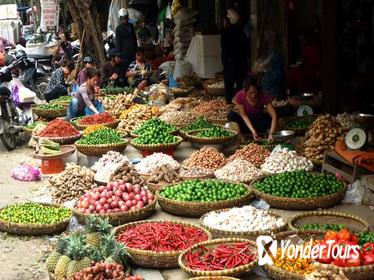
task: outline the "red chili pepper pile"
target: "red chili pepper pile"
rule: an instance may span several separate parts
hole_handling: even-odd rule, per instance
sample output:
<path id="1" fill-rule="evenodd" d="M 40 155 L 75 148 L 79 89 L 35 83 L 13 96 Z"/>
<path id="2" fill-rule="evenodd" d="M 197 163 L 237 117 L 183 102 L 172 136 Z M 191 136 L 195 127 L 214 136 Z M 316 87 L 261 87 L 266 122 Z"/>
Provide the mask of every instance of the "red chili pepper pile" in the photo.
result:
<path id="1" fill-rule="evenodd" d="M 80 132 L 73 127 L 72 125 L 65 121 L 61 119 L 56 119 L 48 123 L 47 127 L 40 132 L 38 136 L 45 137 L 63 137 L 79 135 Z"/>
<path id="2" fill-rule="evenodd" d="M 189 251 L 185 256 L 186 266 L 193 270 L 212 271 L 228 269 L 231 269 L 239 266 L 248 264 L 256 259 L 256 254 L 253 250 L 253 248 L 249 242 L 242 242 L 244 243 L 239 243 L 221 244 L 213 248 L 201 246 L 195 250 Z"/>
<path id="3" fill-rule="evenodd" d="M 186 249 L 199 242 L 205 241 L 209 238 L 203 230 L 190 226 L 166 222 L 150 222 L 148 223 L 140 224 L 132 227 L 122 232 L 117 238 L 118 241 L 131 248 L 133 248 L 158 252 L 177 251 Z"/>
<path id="4" fill-rule="evenodd" d="M 89 116 L 84 117 L 80 122 L 80 124 L 87 125 L 104 124 L 108 123 L 112 123 L 116 121 L 116 120 L 110 113 L 106 112 L 100 114 Z"/>

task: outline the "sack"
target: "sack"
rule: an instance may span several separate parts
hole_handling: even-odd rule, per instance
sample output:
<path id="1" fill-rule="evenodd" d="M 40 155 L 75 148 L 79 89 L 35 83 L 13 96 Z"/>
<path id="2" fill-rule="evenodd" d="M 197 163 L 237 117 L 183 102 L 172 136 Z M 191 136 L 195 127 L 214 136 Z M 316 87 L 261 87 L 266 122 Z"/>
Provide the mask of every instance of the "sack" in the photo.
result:
<path id="1" fill-rule="evenodd" d="M 12 169 L 11 173 L 11 177 L 17 180 L 24 181 L 37 181 L 41 179 L 41 174 L 39 168 L 33 167 L 32 165 L 25 163 L 23 163 L 19 165 Z"/>

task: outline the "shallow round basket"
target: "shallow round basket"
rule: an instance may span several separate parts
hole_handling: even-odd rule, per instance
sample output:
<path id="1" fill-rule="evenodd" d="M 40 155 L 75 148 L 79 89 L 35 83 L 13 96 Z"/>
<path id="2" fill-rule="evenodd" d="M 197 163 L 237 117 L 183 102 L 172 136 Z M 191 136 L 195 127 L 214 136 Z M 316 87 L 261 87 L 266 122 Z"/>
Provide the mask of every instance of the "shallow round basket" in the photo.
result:
<path id="1" fill-rule="evenodd" d="M 93 182 L 95 183 L 99 186 L 105 186 L 110 182 L 115 182 L 121 180 L 121 179 L 116 180 L 112 180 L 112 179 L 108 182 L 102 182 L 104 181 L 96 180 L 94 177 Z M 144 184 L 144 180 L 143 179 L 139 179 L 142 181 L 138 184 L 142 186 Z"/>
<path id="2" fill-rule="evenodd" d="M 143 151 L 147 151 L 156 152 L 168 150 L 173 150 L 183 142 L 183 140 L 181 137 L 177 136 L 174 136 L 178 139 L 177 141 L 173 143 L 161 144 L 138 144 L 134 142 L 134 140 L 133 138 L 130 142 L 132 146 L 138 150 Z"/>
<path id="3" fill-rule="evenodd" d="M 214 172 L 212 172 L 212 174 L 205 175 L 195 176 L 182 176 L 181 178 L 184 180 L 188 180 L 203 179 L 207 179 L 214 178 Z"/>
<path id="4" fill-rule="evenodd" d="M 188 280 L 240 280 L 237 278 L 222 276 L 214 276 L 214 278 L 213 278 L 210 276 L 204 276 L 200 277 L 196 277 L 186 279 Z"/>
<path id="5" fill-rule="evenodd" d="M 311 119 L 315 120 L 320 116 L 318 115 L 311 115 L 307 116 L 303 116 L 299 117 L 295 116 L 293 117 L 287 118 L 281 123 L 283 123 L 282 128 L 285 130 L 291 130 L 295 132 L 295 135 L 304 135 L 309 129 L 309 127 L 305 128 L 294 128 L 289 126 L 290 124 L 290 122 L 298 120 Z"/>
<path id="6" fill-rule="evenodd" d="M 205 228 L 211 232 L 213 236 L 213 238 L 242 238 L 249 239 L 255 241 L 258 236 L 263 235 L 269 235 L 283 231 L 287 229 L 288 225 L 286 219 L 283 226 L 281 226 L 269 229 L 260 230 L 252 231 L 230 231 L 222 230 L 208 226 L 203 223 L 204 220 L 209 213 L 207 213 L 202 216 L 199 221 L 201 226 Z M 273 211 L 268 211 L 269 214 L 277 218 L 283 218 L 282 216 L 278 214 Z M 222 210 L 213 211 L 218 213 L 223 212 L 228 210 L 230 209 L 220 209 Z M 251 219 L 251 217 L 247 218 Z"/>
<path id="7" fill-rule="evenodd" d="M 222 144 L 227 143 L 233 140 L 237 137 L 238 133 L 236 131 L 227 129 L 225 129 L 233 134 L 229 136 L 219 137 L 198 137 L 195 135 L 204 130 L 197 130 L 189 132 L 185 134 L 185 139 L 193 143 L 206 144 Z"/>
<path id="8" fill-rule="evenodd" d="M 157 202 L 156 200 L 142 208 L 134 210 L 123 212 L 112 213 L 104 214 L 86 214 L 79 211 L 74 207 L 73 210 L 74 215 L 80 224 L 85 224 L 86 218 L 89 216 L 94 216 L 102 218 L 108 218 L 110 224 L 116 226 L 131 222 L 142 220 L 148 218 L 155 211 L 155 207 Z"/>
<path id="9" fill-rule="evenodd" d="M 216 210 L 235 207 L 240 207 L 245 205 L 253 198 L 253 193 L 247 185 L 243 184 L 247 187 L 248 191 L 246 194 L 238 198 L 231 199 L 227 200 L 212 202 L 199 202 L 179 201 L 166 198 L 160 195 L 160 191 L 175 184 L 165 186 L 158 190 L 156 194 L 160 207 L 166 212 L 179 216 L 192 217 L 198 217 L 211 211 Z"/>
<path id="10" fill-rule="evenodd" d="M 106 127 L 115 129 L 118 125 L 120 121 L 120 120 L 115 119 L 117 120 L 111 123 L 104 123 L 99 125 L 102 125 Z M 90 126 L 95 125 L 97 124 L 89 124 L 87 125 L 79 123 L 81 122 L 81 120 L 77 122 L 76 122 L 75 126 L 80 130 L 83 130 Z"/>
<path id="11" fill-rule="evenodd" d="M 374 265 L 369 265 L 354 267 L 339 267 L 329 264 L 325 264 L 317 262 L 314 265 L 317 270 L 340 271 L 342 271 L 348 279 L 353 280 L 365 280 L 374 279 Z"/>
<path id="12" fill-rule="evenodd" d="M 50 235 L 58 233 L 65 231 L 69 224 L 72 215 L 72 213 L 70 217 L 58 223 L 52 224 L 22 224 L 4 221 L 0 220 L 0 231 L 7 232 L 12 234 L 23 235 L 35 236 L 46 235 Z M 38 203 L 46 206 L 51 206 L 61 208 L 65 207 L 57 204 L 43 203 Z"/>
<path id="13" fill-rule="evenodd" d="M 256 243 L 250 240 L 241 238 L 227 238 L 223 239 L 216 239 L 199 243 L 193 246 L 186 250 L 180 255 L 178 259 L 178 263 L 181 269 L 187 273 L 196 276 L 236 276 L 250 272 L 257 264 L 257 248 Z M 201 246 L 210 247 L 215 247 L 220 244 L 240 243 L 238 242 L 249 242 L 253 249 L 253 253 L 256 255 L 256 259 L 249 263 L 250 264 L 243 265 L 230 269 L 212 271 L 194 270 L 187 267 L 185 263 L 185 257 L 188 252 L 193 251 Z"/>
<path id="14" fill-rule="evenodd" d="M 312 211 L 297 215 L 293 217 L 289 220 L 289 228 L 292 230 L 303 230 L 302 226 L 308 224 L 317 224 L 321 225 L 328 224 L 343 224 L 349 231 L 357 233 L 367 231 L 368 229 L 368 223 L 364 220 L 356 216 L 340 212 L 324 211 Z M 317 230 L 322 232 L 326 232 L 328 230 Z"/>
<path id="15" fill-rule="evenodd" d="M 131 130 L 130 135 L 132 138 L 136 138 L 140 136 L 140 134 L 134 133 L 136 132 L 132 131 Z M 168 133 L 174 135 L 176 136 L 179 132 L 179 129 L 177 129 Z"/>
<path id="16" fill-rule="evenodd" d="M 32 112 L 36 115 L 42 118 L 52 119 L 66 116 L 67 113 L 67 109 L 66 108 L 62 109 L 42 109 L 35 106 L 32 107 Z"/>
<path id="17" fill-rule="evenodd" d="M 69 121 L 71 125 L 72 125 L 79 130 L 84 130 L 77 127 L 77 122 L 78 122 L 84 117 L 75 117 L 77 118 L 73 118 Z"/>
<path id="18" fill-rule="evenodd" d="M 206 89 L 206 94 L 212 95 L 216 95 L 221 96 L 225 95 L 225 88 L 214 88 L 207 86 Z"/>
<path id="19" fill-rule="evenodd" d="M 80 144 L 76 142 L 75 145 L 78 151 L 83 154 L 89 156 L 100 156 L 110 151 L 116 151 L 121 153 L 126 149 L 128 142 L 126 139 L 123 143 L 109 144 L 92 145 Z"/>
<path id="20" fill-rule="evenodd" d="M 347 186 L 344 182 L 344 184 L 340 191 L 332 194 L 318 197 L 298 198 L 294 198 L 282 197 L 274 196 L 263 192 L 256 189 L 253 185 L 257 180 L 251 183 L 251 187 L 256 197 L 262 198 L 273 208 L 289 210 L 314 210 L 320 208 L 327 208 L 337 204 L 342 200 L 347 190 Z"/>
<path id="21" fill-rule="evenodd" d="M 79 133 L 79 135 L 70 136 L 62 137 L 47 137 L 33 136 L 36 140 L 43 139 L 47 139 L 59 144 L 63 145 L 68 144 L 73 144 L 82 137 L 82 133 Z"/>
<path id="22" fill-rule="evenodd" d="M 292 272 L 286 271 L 288 270 L 283 269 L 270 265 L 265 265 L 264 268 L 269 276 L 273 279 L 278 280 L 305 280 L 305 275 L 303 274 L 299 274 Z"/>
<path id="23" fill-rule="evenodd" d="M 131 261 L 134 264 L 141 267 L 156 268 L 178 268 L 178 259 L 179 255 L 183 252 L 183 250 L 179 251 L 157 252 L 151 251 L 132 248 L 125 245 L 124 246 L 130 255 Z M 152 222 L 165 222 L 161 220 L 150 220 L 148 221 L 142 221 L 130 223 L 116 228 L 113 233 L 115 237 L 117 236 L 127 229 L 137 225 L 144 224 Z M 200 226 L 189 223 L 178 221 L 173 221 L 169 220 L 167 222 L 175 224 L 179 224 L 200 229 L 206 234 L 209 241 L 211 238 L 210 232 Z"/>

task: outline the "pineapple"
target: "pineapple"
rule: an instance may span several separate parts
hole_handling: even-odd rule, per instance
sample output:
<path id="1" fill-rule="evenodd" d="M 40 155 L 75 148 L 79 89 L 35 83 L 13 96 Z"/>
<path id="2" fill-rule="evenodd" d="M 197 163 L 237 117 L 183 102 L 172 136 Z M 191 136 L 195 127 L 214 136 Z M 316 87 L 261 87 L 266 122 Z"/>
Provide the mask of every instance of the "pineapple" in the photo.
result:
<path id="1" fill-rule="evenodd" d="M 99 247 L 101 242 L 101 236 L 110 232 L 110 230 L 112 227 L 109 223 L 108 219 L 104 219 L 98 218 L 94 216 L 88 216 L 88 217 L 86 221 L 86 228 L 88 232 L 86 235 L 86 243 L 93 246 Z"/>
<path id="2" fill-rule="evenodd" d="M 78 271 L 80 271 L 90 266 L 91 264 L 91 259 L 87 257 L 82 258 L 84 259 L 79 260 L 77 265 L 78 267 Z"/>
<path id="3" fill-rule="evenodd" d="M 128 253 L 125 249 L 123 245 L 121 243 L 117 242 L 114 236 L 107 234 L 109 235 L 104 235 L 102 241 L 102 256 L 104 259 L 106 263 L 119 263 L 123 265 L 124 266 L 126 266 L 127 262 Z"/>
<path id="4" fill-rule="evenodd" d="M 60 280 L 64 279 L 67 271 L 67 268 L 71 260 L 68 256 L 64 255 L 62 256 L 61 256 L 56 265 L 55 272 L 54 270 L 54 275 L 56 280 Z"/>
<path id="5" fill-rule="evenodd" d="M 74 260 L 70 261 L 67 267 L 66 272 L 66 276 L 67 278 L 71 277 L 74 273 L 79 272 L 79 268 L 78 261 Z"/>
<path id="6" fill-rule="evenodd" d="M 73 275 L 74 273 L 79 272 L 79 261 L 83 259 L 87 254 L 88 250 L 86 245 L 85 244 L 85 239 L 82 233 L 78 232 L 68 237 L 69 243 L 67 251 L 67 254 L 70 258 L 72 260 L 68 265 L 66 272 L 66 276 L 67 278 Z"/>
<path id="7" fill-rule="evenodd" d="M 63 238 L 59 238 L 57 242 L 57 246 L 55 251 L 50 254 L 46 261 L 46 263 L 48 271 L 53 273 L 55 270 L 55 268 L 59 259 L 65 252 L 65 251 L 67 244 L 67 239 Z"/>

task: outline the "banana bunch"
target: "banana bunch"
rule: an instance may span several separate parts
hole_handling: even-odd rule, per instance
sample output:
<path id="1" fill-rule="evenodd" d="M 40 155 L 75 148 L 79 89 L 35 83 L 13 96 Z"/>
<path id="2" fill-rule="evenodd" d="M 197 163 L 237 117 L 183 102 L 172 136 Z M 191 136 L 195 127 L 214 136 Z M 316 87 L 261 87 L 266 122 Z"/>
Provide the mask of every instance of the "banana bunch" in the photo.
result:
<path id="1" fill-rule="evenodd" d="M 36 151 L 41 153 L 45 155 L 54 155 L 59 154 L 61 153 L 61 149 L 60 144 L 54 142 L 48 139 L 44 138 L 40 138 L 36 146 Z"/>

